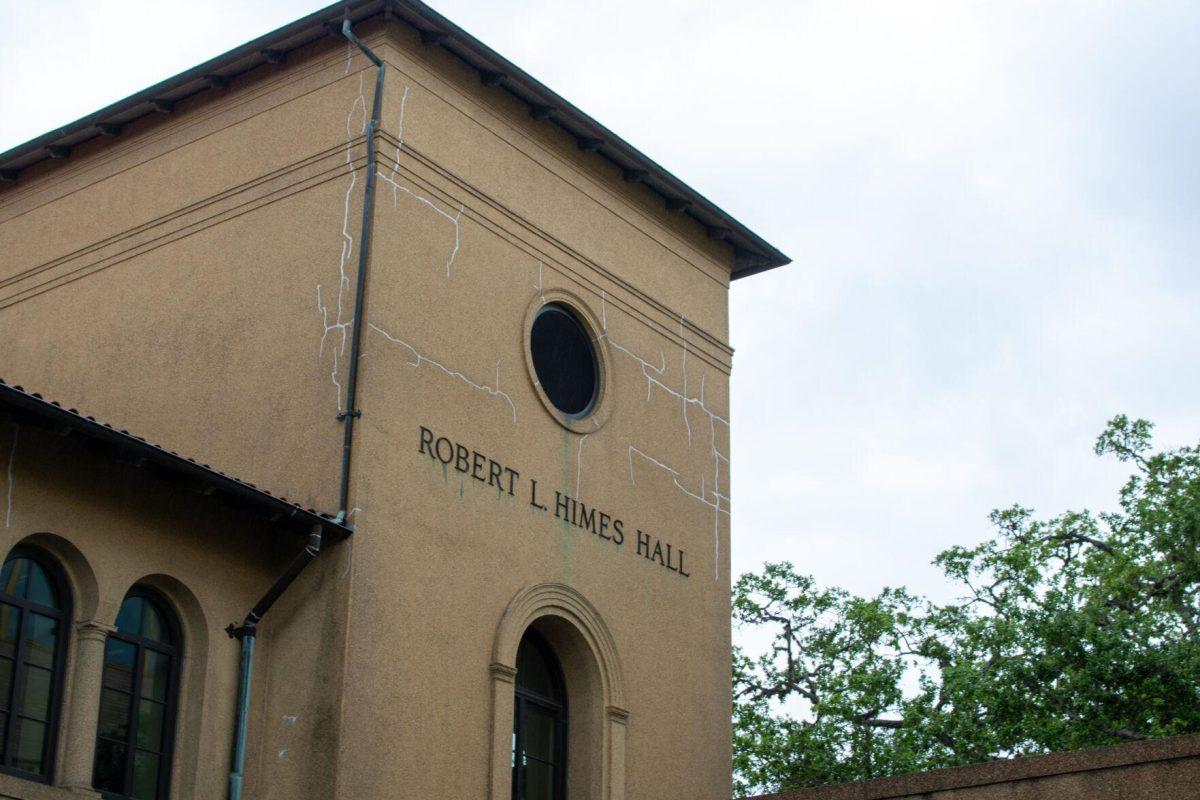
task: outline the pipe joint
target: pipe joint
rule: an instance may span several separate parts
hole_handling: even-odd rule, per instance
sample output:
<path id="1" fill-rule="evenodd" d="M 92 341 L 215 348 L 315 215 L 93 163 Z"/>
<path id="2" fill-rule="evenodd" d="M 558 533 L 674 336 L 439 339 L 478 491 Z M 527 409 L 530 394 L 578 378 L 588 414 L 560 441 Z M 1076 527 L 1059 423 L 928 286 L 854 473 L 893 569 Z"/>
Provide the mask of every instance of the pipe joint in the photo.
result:
<path id="1" fill-rule="evenodd" d="M 256 634 L 257 621 L 250 621 L 248 618 L 243 624 L 239 626 L 231 622 L 224 630 L 230 638 L 241 640 L 247 637 L 253 638 Z"/>

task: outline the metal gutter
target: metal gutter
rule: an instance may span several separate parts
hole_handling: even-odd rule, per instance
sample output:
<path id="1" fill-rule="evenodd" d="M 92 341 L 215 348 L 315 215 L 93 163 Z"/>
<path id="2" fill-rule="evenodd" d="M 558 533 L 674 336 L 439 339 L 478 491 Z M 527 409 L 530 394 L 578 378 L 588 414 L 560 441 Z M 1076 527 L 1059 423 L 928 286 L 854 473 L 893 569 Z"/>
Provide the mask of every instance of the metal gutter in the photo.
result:
<path id="1" fill-rule="evenodd" d="M 150 114 L 171 113 L 180 101 L 204 91 L 224 91 L 236 77 L 264 65 L 285 63 L 289 51 L 339 33 L 344 20 L 356 25 L 379 14 L 395 17 L 418 31 L 424 44 L 443 48 L 477 71 L 482 83 L 505 91 L 527 104 L 534 120 L 549 120 L 575 139 L 581 150 L 595 153 L 620 169 L 625 180 L 643 184 L 662 197 L 666 210 L 686 215 L 704 227 L 710 238 L 727 243 L 734 251 L 733 279 L 737 279 L 791 263 L 787 256 L 647 156 L 511 62 L 419 0 L 343 0 L 109 106 L 0 154 L 0 181 L 18 181 L 23 169 L 46 159 L 69 159 L 73 147 L 100 136 L 119 137 L 124 125 Z"/>
<path id="2" fill-rule="evenodd" d="M 143 468 L 150 467 L 162 477 L 174 482 L 189 484 L 206 494 L 263 518 L 276 526 L 293 533 L 307 533 L 317 526 L 328 541 L 339 541 L 351 536 L 352 528 L 331 516 L 276 495 L 262 488 L 217 471 L 211 467 L 150 442 L 127 431 L 118 429 L 76 411 L 47 400 L 18 386 L 9 385 L 0 378 L 0 413 L 8 413 L 19 422 L 83 436 L 114 456 Z"/>

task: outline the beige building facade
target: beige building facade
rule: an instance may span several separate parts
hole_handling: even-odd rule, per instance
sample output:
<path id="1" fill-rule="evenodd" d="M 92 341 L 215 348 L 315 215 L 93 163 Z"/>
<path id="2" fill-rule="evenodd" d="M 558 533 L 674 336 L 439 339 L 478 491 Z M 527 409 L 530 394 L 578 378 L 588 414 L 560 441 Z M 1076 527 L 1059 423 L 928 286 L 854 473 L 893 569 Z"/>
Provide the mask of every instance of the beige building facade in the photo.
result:
<path id="1" fill-rule="evenodd" d="M 787 263 L 782 254 L 603 127 L 421 3 L 405 1 L 337 4 L 0 157 L 0 529 L 7 558 L 0 584 L 0 797 L 297 798 L 531 798 L 593 800 L 728 797 L 730 789 L 730 460 L 728 295 L 730 280 Z"/>

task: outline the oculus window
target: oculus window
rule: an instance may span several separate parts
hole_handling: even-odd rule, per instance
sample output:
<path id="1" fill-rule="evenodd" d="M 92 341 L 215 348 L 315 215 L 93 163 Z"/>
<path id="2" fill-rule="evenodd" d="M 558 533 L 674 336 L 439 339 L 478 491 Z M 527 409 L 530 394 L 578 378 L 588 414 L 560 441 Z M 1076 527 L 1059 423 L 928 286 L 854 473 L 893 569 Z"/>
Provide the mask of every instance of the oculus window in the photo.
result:
<path id="1" fill-rule="evenodd" d="M 116 622 L 117 631 L 109 635 L 106 642 L 93 785 L 106 798 L 131 798 L 135 800 L 166 800 L 168 791 L 179 672 L 179 625 L 166 603 L 149 590 L 136 586 L 123 601 Z"/>
<path id="2" fill-rule="evenodd" d="M 592 411 L 596 402 L 599 386 L 599 366 L 596 352 L 587 329 L 565 305 L 551 303 L 542 307 L 535 316 L 530 333 L 530 353 L 538 381 L 550 402 L 564 415 L 574 418 L 584 417 Z"/>
<path id="3" fill-rule="evenodd" d="M 65 645 L 64 624 L 68 616 L 69 597 L 64 580 L 54 561 L 35 551 L 17 547 L 6 559 L 0 572 L 0 754 L 0 765 L 5 771 L 35 780 L 48 781 L 56 736 L 60 708 Z"/>
<path id="4" fill-rule="evenodd" d="M 561 670 L 550 646 L 535 632 L 527 631 L 518 648 L 514 714 L 512 800 L 565 800 L 567 712 L 566 697 Z"/>

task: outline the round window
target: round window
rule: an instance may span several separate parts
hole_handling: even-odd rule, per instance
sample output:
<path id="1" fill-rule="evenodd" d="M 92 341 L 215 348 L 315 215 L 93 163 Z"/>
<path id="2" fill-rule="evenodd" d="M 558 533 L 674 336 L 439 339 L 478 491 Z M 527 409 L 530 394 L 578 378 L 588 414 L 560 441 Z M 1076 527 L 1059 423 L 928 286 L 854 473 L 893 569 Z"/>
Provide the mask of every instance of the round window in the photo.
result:
<path id="1" fill-rule="evenodd" d="M 562 414 L 578 419 L 588 414 L 595 404 L 599 382 L 599 373 L 597 357 L 587 330 L 574 314 L 562 305 L 551 303 L 539 309 L 532 324 L 530 336 L 530 353 L 538 380 L 547 398 Z"/>

